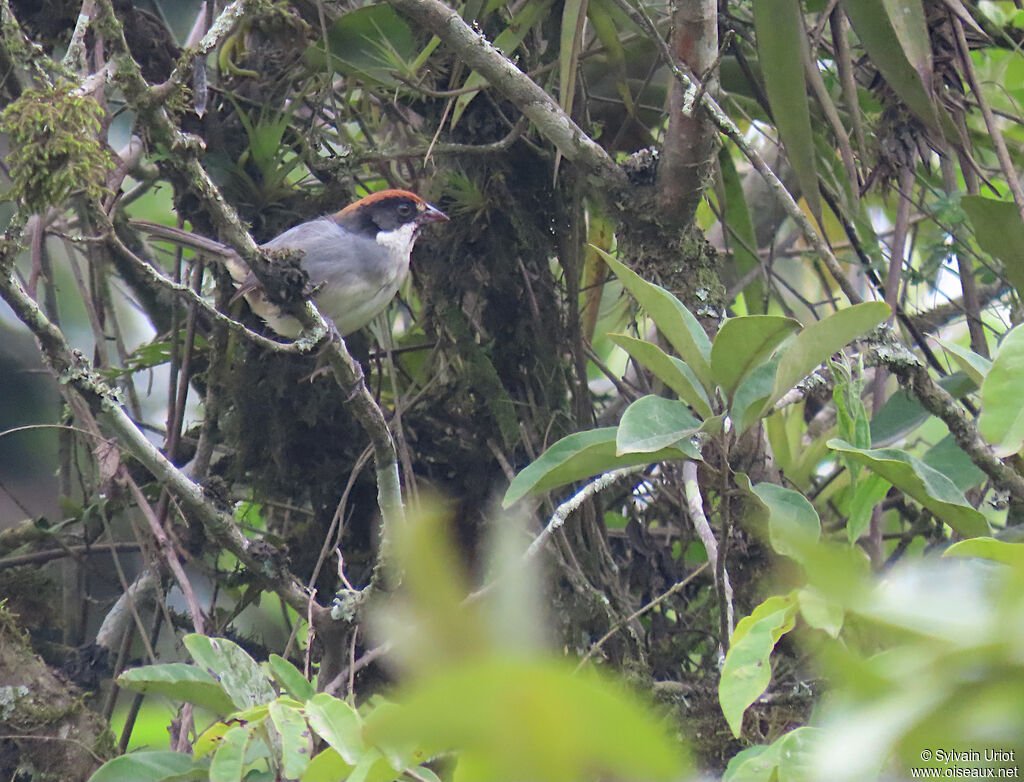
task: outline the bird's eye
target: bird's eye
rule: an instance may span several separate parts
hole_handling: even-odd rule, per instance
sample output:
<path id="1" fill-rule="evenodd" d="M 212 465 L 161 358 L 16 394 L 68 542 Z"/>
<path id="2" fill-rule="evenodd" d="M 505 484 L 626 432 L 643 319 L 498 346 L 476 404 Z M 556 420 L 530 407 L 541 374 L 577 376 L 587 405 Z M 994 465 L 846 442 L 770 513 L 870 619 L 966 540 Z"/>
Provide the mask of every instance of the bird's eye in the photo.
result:
<path id="1" fill-rule="evenodd" d="M 410 217 L 413 213 L 414 210 L 412 205 L 408 203 L 400 203 L 397 208 L 397 213 L 400 217 L 405 218 Z"/>

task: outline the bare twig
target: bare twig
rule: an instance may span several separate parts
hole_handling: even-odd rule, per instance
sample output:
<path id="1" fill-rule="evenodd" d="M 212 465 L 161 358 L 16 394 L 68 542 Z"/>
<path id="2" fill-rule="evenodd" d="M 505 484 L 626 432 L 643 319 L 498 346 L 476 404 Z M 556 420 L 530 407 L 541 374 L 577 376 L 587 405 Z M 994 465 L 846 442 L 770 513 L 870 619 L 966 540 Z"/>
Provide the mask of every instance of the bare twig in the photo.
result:
<path id="1" fill-rule="evenodd" d="M 710 562 L 705 562 L 683 579 L 675 583 L 666 591 L 646 604 L 629 616 L 619 621 L 603 636 L 591 646 L 576 666 L 575 671 L 580 670 L 589 659 L 602 647 L 604 643 L 623 627 L 637 619 L 689 585 L 692 581 L 710 566 Z"/>
<path id="2" fill-rule="evenodd" d="M 703 501 L 698 480 L 696 461 L 688 460 L 683 463 L 683 480 L 689 514 L 697 533 L 705 547 L 709 562 L 716 565 L 715 578 L 720 607 L 720 653 L 724 658 L 733 630 L 733 594 L 727 571 L 723 564 L 719 564 L 719 544 L 704 513 Z"/>

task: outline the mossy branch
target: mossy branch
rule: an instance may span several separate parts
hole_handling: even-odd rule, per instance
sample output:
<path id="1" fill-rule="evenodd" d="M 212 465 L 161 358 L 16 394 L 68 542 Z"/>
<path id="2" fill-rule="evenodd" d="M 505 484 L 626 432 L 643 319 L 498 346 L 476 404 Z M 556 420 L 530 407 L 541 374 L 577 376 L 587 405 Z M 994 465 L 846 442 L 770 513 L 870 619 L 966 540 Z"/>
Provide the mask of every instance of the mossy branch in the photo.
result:
<path id="1" fill-rule="evenodd" d="M 933 380 L 927 369 L 918 358 L 900 343 L 894 340 L 871 344 L 873 363 L 884 366 L 897 377 L 901 385 L 907 388 L 927 411 L 940 419 L 945 423 L 958 446 L 964 451 L 975 465 L 987 475 L 996 487 L 1009 493 L 1015 503 L 1024 503 L 1024 478 L 1018 472 L 995 456 L 990 446 L 981 435 L 975 422 L 950 394 Z"/>

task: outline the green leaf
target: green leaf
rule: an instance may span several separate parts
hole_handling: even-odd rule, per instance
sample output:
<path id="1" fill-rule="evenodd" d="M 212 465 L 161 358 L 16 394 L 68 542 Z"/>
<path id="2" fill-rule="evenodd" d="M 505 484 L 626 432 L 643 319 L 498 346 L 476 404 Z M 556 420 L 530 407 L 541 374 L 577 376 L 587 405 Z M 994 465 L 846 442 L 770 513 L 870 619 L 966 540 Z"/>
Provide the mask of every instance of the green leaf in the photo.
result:
<path id="1" fill-rule="evenodd" d="M 219 744 L 210 764 L 209 775 L 210 782 L 241 782 L 245 767 L 245 756 L 254 731 L 254 725 L 232 726 L 224 735 Z"/>
<path id="2" fill-rule="evenodd" d="M 978 427 L 981 433 L 992 445 L 996 456 L 1003 458 L 1019 452 L 1024 444 L 1024 406 L 1019 395 L 1024 387 L 1024 328 L 1016 326 L 1006 334 L 1001 343 L 997 354 L 981 388 L 982 409 L 978 421 Z"/>
<path id="3" fill-rule="evenodd" d="M 301 776 L 310 762 L 313 746 L 311 735 L 305 719 L 299 710 L 276 699 L 269 706 L 270 717 L 281 739 L 281 757 L 286 777 L 294 778 Z"/>
<path id="4" fill-rule="evenodd" d="M 363 756 L 346 779 L 346 782 L 392 782 L 402 776 L 401 772 L 393 768 L 387 761 L 379 750 L 371 747 Z"/>
<path id="5" fill-rule="evenodd" d="M 617 455 L 616 450 L 617 427 L 608 427 L 576 433 L 563 438 L 550 447 L 537 459 L 525 468 L 513 479 L 502 501 L 503 507 L 507 507 L 519 499 L 529 494 L 535 494 L 609 471 L 625 467 L 649 464 L 672 459 L 696 458 L 691 453 L 677 448 L 668 448 L 652 453 L 644 453 Z"/>
<path id="6" fill-rule="evenodd" d="M 346 763 L 335 749 L 329 747 L 312 758 L 301 778 L 301 782 L 338 782 L 338 780 L 347 780 L 355 765 Z"/>
<path id="7" fill-rule="evenodd" d="M 989 534 L 989 527 L 985 517 L 968 503 L 958 488 L 944 475 L 907 452 L 895 448 L 875 449 L 859 449 L 839 439 L 828 441 L 829 448 L 847 454 L 885 479 L 930 510 L 941 520 L 948 524 L 964 537 L 971 537 Z"/>
<path id="8" fill-rule="evenodd" d="M 712 390 L 714 386 L 710 364 L 711 342 L 695 317 L 676 297 L 662 287 L 645 280 L 602 249 L 589 245 L 597 251 L 633 296 L 687 365 L 691 368 L 706 391 Z"/>
<path id="9" fill-rule="evenodd" d="M 145 666 L 127 670 L 118 677 L 118 685 L 131 690 L 145 694 L 159 694 L 181 701 L 189 702 L 212 711 L 222 717 L 236 711 L 236 706 L 223 687 L 211 675 L 200 667 L 183 663 L 171 663 Z"/>
<path id="10" fill-rule="evenodd" d="M 975 239 L 982 250 L 1000 261 L 1006 277 L 1019 296 L 1024 295 L 1024 225 L 1016 205 L 1012 202 L 995 200 L 979 196 L 963 196 L 961 200 L 961 205 L 966 213 L 973 229 Z"/>
<path id="11" fill-rule="evenodd" d="M 955 543 L 943 552 L 943 557 L 976 557 L 1008 565 L 1019 570 L 1024 570 L 1024 544 L 1001 541 L 990 537 L 977 537 Z"/>
<path id="12" fill-rule="evenodd" d="M 759 63 L 762 69 L 767 95 L 774 121 L 800 186 L 801 192 L 814 217 L 821 220 L 821 208 L 814 154 L 814 147 L 804 73 L 804 58 L 801 53 L 807 49 L 807 40 L 799 0 L 757 0 L 753 5 Z"/>
<path id="13" fill-rule="evenodd" d="M 737 172 L 730 153 L 731 145 L 723 145 L 718 154 L 719 168 L 721 174 L 723 190 L 723 217 L 725 225 L 728 245 L 732 250 L 732 259 L 736 267 L 737 277 L 741 277 L 759 266 L 760 262 L 756 255 L 757 240 L 740 178 Z M 764 288 L 763 281 L 759 275 L 743 289 L 743 295 L 747 311 L 753 314 L 764 307 Z"/>
<path id="14" fill-rule="evenodd" d="M 616 437 L 616 455 L 639 453 L 651 453 L 669 447 L 676 447 L 695 458 L 700 458 L 699 450 L 689 441 L 701 426 L 701 422 L 693 416 L 684 402 L 651 395 L 647 395 L 630 404 L 622 415 Z"/>
<path id="15" fill-rule="evenodd" d="M 766 363 L 758 367 L 743 380 L 734 393 L 730 410 L 730 416 L 739 435 L 767 414 L 760 411 L 771 395 L 781 358 L 778 354 Z"/>
<path id="16" fill-rule="evenodd" d="M 838 637 L 843 625 L 845 613 L 843 606 L 830 601 L 817 590 L 811 587 L 799 590 L 798 599 L 801 615 L 809 626 L 824 631 L 834 638 Z"/>
<path id="17" fill-rule="evenodd" d="M 974 383 L 976 387 L 981 387 L 985 378 L 992 366 L 992 361 L 965 347 L 933 337 L 946 353 Z"/>
<path id="18" fill-rule="evenodd" d="M 799 322 L 790 318 L 766 315 L 753 315 L 727 319 L 722 325 L 714 340 L 711 353 L 711 366 L 714 378 L 730 400 L 737 387 L 753 370 L 762 365 L 776 347 L 800 326 Z"/>
<path id="19" fill-rule="evenodd" d="M 654 343 L 623 334 L 608 333 L 609 339 L 622 348 L 635 360 L 647 368 L 696 411 L 701 418 L 707 419 L 713 415 L 708 398 L 695 374 L 683 361 L 666 353 Z"/>
<path id="20" fill-rule="evenodd" d="M 523 5 L 515 14 L 506 28 L 493 40 L 493 46 L 508 57 L 520 45 L 527 34 L 547 12 L 553 0 L 532 0 Z M 474 90 L 460 95 L 456 100 L 452 113 L 450 125 L 454 128 L 466 108 L 479 92 Z M 486 82 L 485 78 L 474 70 L 466 80 L 461 89 L 466 90 L 483 86 Z"/>
<path id="21" fill-rule="evenodd" d="M 850 500 L 849 515 L 846 526 L 847 538 L 851 544 L 855 544 L 869 527 L 874 508 L 886 495 L 892 484 L 873 472 L 865 480 L 859 481 Z"/>
<path id="22" fill-rule="evenodd" d="M 794 729 L 781 736 L 769 745 L 756 745 L 742 750 L 731 758 L 721 782 L 795 782 L 813 779 L 815 773 L 813 759 L 814 742 L 823 734 L 820 728 L 805 726 Z"/>
<path id="23" fill-rule="evenodd" d="M 926 451 L 922 458 L 924 463 L 944 474 L 963 492 L 981 484 L 986 478 L 985 473 L 978 468 L 956 442 L 955 438 L 950 434 Z"/>
<path id="24" fill-rule="evenodd" d="M 398 87 L 401 83 L 394 78 L 393 73 L 415 59 L 418 53 L 418 47 L 411 28 L 388 4 L 373 4 L 344 13 L 328 29 L 329 67 L 340 72 L 361 77 L 388 87 Z M 319 43 L 309 47 L 306 52 L 307 61 L 314 67 L 325 67 L 323 44 Z"/>
<path id="25" fill-rule="evenodd" d="M 755 745 L 743 749 L 730 759 L 721 782 L 777 782 L 778 752 L 770 745 Z"/>
<path id="26" fill-rule="evenodd" d="M 113 759 L 105 763 L 90 776 L 88 782 L 158 782 L 173 777 L 185 774 L 199 766 L 192 757 L 183 753 L 168 751 L 155 751 L 139 750 Z"/>
<path id="27" fill-rule="evenodd" d="M 890 316 L 890 308 L 883 302 L 866 302 L 839 310 L 828 317 L 804 328 L 784 352 L 775 379 L 772 394 L 762 409 L 761 415 L 767 415 L 773 404 L 830 356 L 859 336 L 874 328 Z"/>
<path id="28" fill-rule="evenodd" d="M 274 679 L 286 692 L 299 701 L 306 701 L 315 694 L 315 688 L 306 678 L 291 662 L 276 654 L 271 654 L 268 659 L 267 665 Z"/>
<path id="29" fill-rule="evenodd" d="M 923 85 L 930 85 L 932 81 L 932 54 L 930 37 L 921 0 L 883 0 L 890 23 L 907 59 L 919 77 Z"/>
<path id="30" fill-rule="evenodd" d="M 820 539 L 821 527 L 817 512 L 807 498 L 799 492 L 766 482 L 751 486 L 747 475 L 737 474 L 737 484 L 743 489 L 752 493 L 760 502 L 760 508 L 756 508 L 767 522 L 770 546 L 777 552 L 801 563 L 807 555 L 807 551 Z"/>
<path id="31" fill-rule="evenodd" d="M 882 447 L 893 443 L 907 436 L 931 417 L 910 392 L 904 389 L 898 389 L 889 398 L 881 409 L 872 417 L 870 429 L 873 447 Z M 977 387 L 964 372 L 957 372 L 938 379 L 937 384 L 956 398 L 962 397 Z"/>
<path id="32" fill-rule="evenodd" d="M 196 663 L 207 671 L 224 689 L 238 709 L 245 709 L 273 701 L 276 694 L 258 664 L 240 647 L 232 641 L 222 638 L 212 638 L 198 634 L 188 634 L 183 638 L 183 642 Z"/>
<path id="33" fill-rule="evenodd" d="M 563 5 L 560 34 L 559 67 L 559 104 L 567 114 L 572 114 L 578 68 L 578 59 L 584 23 L 587 15 L 588 0 L 567 0 Z"/>
<path id="34" fill-rule="evenodd" d="M 355 709 L 343 701 L 325 693 L 318 693 L 306 703 L 305 712 L 310 725 L 341 757 L 345 762 L 353 765 L 357 764 L 367 750 L 362 735 L 362 725 L 361 720 Z"/>
<path id="35" fill-rule="evenodd" d="M 942 133 L 937 111 L 930 92 L 911 62 L 890 19 L 883 0 L 843 0 L 842 4 L 858 37 L 870 56 L 872 63 L 877 66 L 886 81 L 918 118 L 932 129 Z"/>
<path id="36" fill-rule="evenodd" d="M 637 697 L 590 668 L 575 673 L 561 661 L 490 658 L 465 662 L 407 686 L 395 698 L 398 707 L 367 716 L 367 739 L 397 745 L 413 740 L 431 748 L 460 749 L 459 780 L 503 779 L 542 782 L 592 778 L 662 780 L 683 778 L 691 765 L 681 744 Z"/>
<path id="37" fill-rule="evenodd" d="M 742 727 L 742 718 L 746 710 L 766 689 L 771 679 L 770 655 L 779 639 L 793 628 L 797 605 L 796 592 L 783 596 L 773 596 L 766 599 L 748 616 L 740 620 L 736 627 L 721 673 L 719 688 L 719 701 L 726 719 L 734 735 L 739 738 Z"/>

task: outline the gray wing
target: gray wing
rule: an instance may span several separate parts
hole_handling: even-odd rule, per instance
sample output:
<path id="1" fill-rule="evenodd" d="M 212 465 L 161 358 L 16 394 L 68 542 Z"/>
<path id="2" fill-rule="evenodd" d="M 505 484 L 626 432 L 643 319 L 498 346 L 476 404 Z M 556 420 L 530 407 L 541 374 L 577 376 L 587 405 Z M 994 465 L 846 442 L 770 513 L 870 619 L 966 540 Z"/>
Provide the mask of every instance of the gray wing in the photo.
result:
<path id="1" fill-rule="evenodd" d="M 381 259 L 379 247 L 374 239 L 352 235 L 340 227 L 331 218 L 323 218 L 293 227 L 264 245 L 267 250 L 301 249 L 305 252 L 301 263 L 314 285 L 327 280 L 334 284 L 372 288 L 385 284 L 386 271 L 381 263 L 369 259 Z"/>

